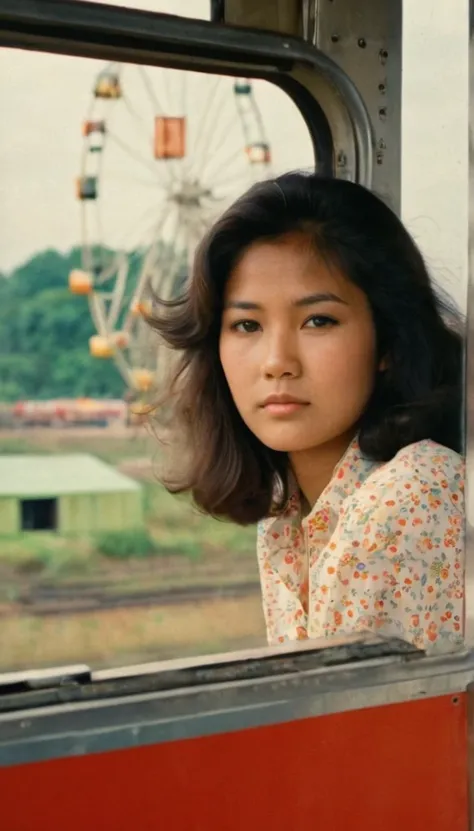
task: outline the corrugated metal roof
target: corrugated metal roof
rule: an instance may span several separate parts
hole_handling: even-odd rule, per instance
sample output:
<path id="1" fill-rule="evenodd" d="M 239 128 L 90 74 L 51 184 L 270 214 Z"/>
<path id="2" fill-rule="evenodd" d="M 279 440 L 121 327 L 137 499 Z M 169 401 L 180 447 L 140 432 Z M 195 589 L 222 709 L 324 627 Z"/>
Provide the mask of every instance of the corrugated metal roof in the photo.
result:
<path id="1" fill-rule="evenodd" d="M 57 455 L 6 455 L 0 455 L 0 497 L 45 498 L 68 494 L 117 492 L 127 492 L 141 490 L 140 485 L 132 479 L 117 471 L 109 465 L 91 455 L 85 454 Z"/>

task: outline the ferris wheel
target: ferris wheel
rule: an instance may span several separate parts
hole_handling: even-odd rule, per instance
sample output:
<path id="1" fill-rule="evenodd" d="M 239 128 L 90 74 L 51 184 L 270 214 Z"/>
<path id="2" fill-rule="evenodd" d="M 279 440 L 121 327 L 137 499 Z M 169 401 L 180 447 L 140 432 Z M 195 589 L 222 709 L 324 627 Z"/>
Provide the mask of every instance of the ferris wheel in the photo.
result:
<path id="1" fill-rule="evenodd" d="M 95 79 L 90 106 L 82 127 L 83 143 L 80 173 L 75 186 L 81 210 L 82 266 L 68 275 L 71 292 L 87 296 L 96 334 L 88 342 L 93 357 L 113 359 L 131 393 L 142 395 L 153 391 L 169 365 L 170 351 L 161 344 L 143 317 L 151 311 L 154 295 L 168 300 L 182 290 L 196 244 L 216 217 L 253 182 L 271 176 L 271 150 L 251 81 L 186 72 L 112 63 L 105 66 Z"/>

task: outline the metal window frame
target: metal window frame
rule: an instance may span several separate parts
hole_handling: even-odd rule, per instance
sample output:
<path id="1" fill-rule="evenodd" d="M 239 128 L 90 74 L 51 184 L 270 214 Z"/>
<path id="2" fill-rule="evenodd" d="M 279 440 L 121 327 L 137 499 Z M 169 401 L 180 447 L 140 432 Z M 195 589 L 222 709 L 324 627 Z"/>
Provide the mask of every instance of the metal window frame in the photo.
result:
<path id="1" fill-rule="evenodd" d="M 308 126 L 320 170 L 328 175 L 334 172 L 336 151 L 342 150 L 346 160 L 346 175 L 367 186 L 371 185 L 374 159 L 374 136 L 369 115 L 362 97 L 338 64 L 321 51 L 297 38 L 233 26 L 218 26 L 204 21 L 74 0 L 0 0 L 0 46 L 51 52 L 86 57 L 163 66 L 173 68 L 232 75 L 247 75 L 273 82 L 293 98 Z"/>
<path id="2" fill-rule="evenodd" d="M 0 767 L 130 748 L 284 723 L 317 716 L 451 695 L 455 704 L 473 681 L 474 657 L 469 651 L 431 659 L 405 642 L 353 636 L 330 645 L 316 642 L 293 646 L 285 651 L 255 650 L 241 655 L 209 656 L 199 661 L 175 661 L 131 669 L 125 677 L 120 670 L 98 672 L 88 679 L 86 668 L 76 668 L 78 681 L 71 676 L 56 677 L 54 685 L 45 678 L 31 678 L 28 684 L 19 682 L 20 690 L 0 697 L 4 712 L 0 714 Z"/>

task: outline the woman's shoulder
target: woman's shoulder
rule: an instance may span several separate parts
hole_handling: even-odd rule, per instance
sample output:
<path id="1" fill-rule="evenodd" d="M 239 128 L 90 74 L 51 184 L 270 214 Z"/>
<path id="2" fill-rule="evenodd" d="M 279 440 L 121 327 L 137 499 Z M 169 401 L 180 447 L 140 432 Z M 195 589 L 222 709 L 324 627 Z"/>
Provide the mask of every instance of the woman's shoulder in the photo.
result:
<path id="1" fill-rule="evenodd" d="M 464 474 L 464 460 L 459 453 L 430 439 L 426 439 L 406 446 L 397 453 L 393 459 L 383 465 L 383 469 L 387 471 L 394 470 L 398 472 L 405 470 L 414 472 L 421 471 L 437 476 L 441 472 L 448 477 L 452 476 L 457 477 Z"/>
<path id="2" fill-rule="evenodd" d="M 413 499 L 414 494 L 422 495 L 430 493 L 446 499 L 455 507 L 462 511 L 464 486 L 464 461 L 460 454 L 449 448 L 428 439 L 414 443 L 403 448 L 389 461 L 376 468 L 368 477 L 359 495 L 364 498 L 362 491 L 368 495 L 378 494 L 379 500 L 384 495 L 396 497 L 397 501 Z"/>

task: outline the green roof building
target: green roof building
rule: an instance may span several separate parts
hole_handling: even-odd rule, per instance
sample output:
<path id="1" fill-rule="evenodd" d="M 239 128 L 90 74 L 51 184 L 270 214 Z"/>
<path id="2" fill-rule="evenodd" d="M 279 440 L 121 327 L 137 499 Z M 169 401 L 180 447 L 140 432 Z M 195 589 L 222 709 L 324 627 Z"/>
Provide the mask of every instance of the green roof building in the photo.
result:
<path id="1" fill-rule="evenodd" d="M 61 455 L 19 455 L 0 455 L 0 535 L 5 536 L 25 531 L 54 530 L 61 534 L 82 534 L 140 528 L 143 524 L 143 505 L 141 485 L 95 457 L 87 454 Z"/>

